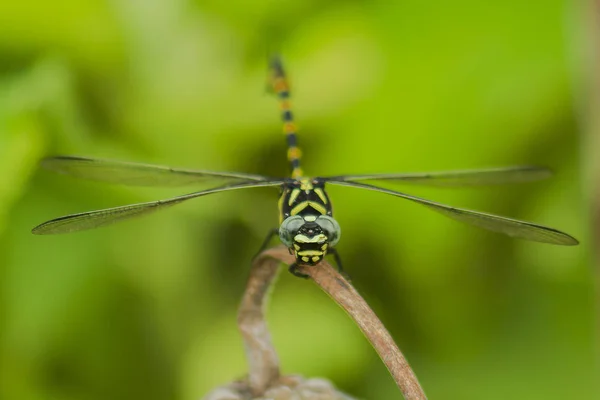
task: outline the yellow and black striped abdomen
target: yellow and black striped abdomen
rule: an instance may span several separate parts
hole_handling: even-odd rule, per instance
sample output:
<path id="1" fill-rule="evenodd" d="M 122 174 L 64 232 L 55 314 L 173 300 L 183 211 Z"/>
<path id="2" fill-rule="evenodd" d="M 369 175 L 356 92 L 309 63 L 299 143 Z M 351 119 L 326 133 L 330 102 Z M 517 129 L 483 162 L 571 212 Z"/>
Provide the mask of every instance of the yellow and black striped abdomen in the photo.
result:
<path id="1" fill-rule="evenodd" d="M 280 224 L 288 217 L 298 215 L 303 217 L 308 220 L 319 215 L 327 215 L 332 216 L 332 208 L 330 200 L 324 188 L 324 182 L 318 179 L 308 178 L 290 181 L 283 186 L 283 190 L 279 202 L 280 220 Z"/>
<path id="2" fill-rule="evenodd" d="M 302 177 L 303 173 L 300 166 L 301 152 L 298 146 L 296 133 L 297 129 L 291 109 L 289 85 L 286 78 L 280 58 L 274 57 L 271 61 L 271 71 L 272 69 L 271 82 L 272 86 L 275 93 L 278 97 L 283 125 L 283 132 L 286 136 L 287 146 L 288 147 L 287 156 L 289 162 L 292 170 L 291 176 L 296 179 Z"/>

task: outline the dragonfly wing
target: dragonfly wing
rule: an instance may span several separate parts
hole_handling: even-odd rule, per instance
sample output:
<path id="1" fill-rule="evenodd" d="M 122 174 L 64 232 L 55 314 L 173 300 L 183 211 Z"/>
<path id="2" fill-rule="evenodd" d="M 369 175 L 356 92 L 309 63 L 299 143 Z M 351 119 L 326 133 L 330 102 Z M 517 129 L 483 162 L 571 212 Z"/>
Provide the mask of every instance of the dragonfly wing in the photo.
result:
<path id="1" fill-rule="evenodd" d="M 552 175 L 552 171 L 545 167 L 533 166 L 515 166 L 511 167 L 506 167 L 472 170 L 466 170 L 439 172 L 421 173 L 387 174 L 355 175 L 350 175 L 338 176 L 324 179 L 339 181 L 357 181 L 368 180 L 395 181 L 403 183 L 428 185 L 433 186 L 475 186 L 492 185 L 535 181 L 548 178 Z"/>
<path id="2" fill-rule="evenodd" d="M 354 187 L 381 192 L 406 199 L 422 205 L 453 219 L 475 226 L 492 231 L 502 233 L 514 237 L 534 241 L 562 245 L 577 245 L 578 241 L 568 234 L 552 228 L 532 223 L 475 211 L 453 207 L 403 193 L 361 183 L 331 180 L 330 183 L 338 185 Z"/>
<path id="3" fill-rule="evenodd" d="M 215 178 L 260 181 L 266 181 L 271 178 L 258 175 L 239 173 L 219 172 L 196 170 L 180 169 L 154 165 L 72 156 L 57 156 L 44 159 L 41 164 L 45 168 L 60 173 L 86 179 L 135 186 L 160 186 L 173 187 L 205 182 Z"/>
<path id="4" fill-rule="evenodd" d="M 254 182 L 243 182 L 219 187 L 192 193 L 168 199 L 123 206 L 100 210 L 68 215 L 51 220 L 41 224 L 32 229 L 32 233 L 37 234 L 55 234 L 66 233 L 90 229 L 114 223 L 126 219 L 147 214 L 182 202 L 188 200 L 214 193 L 238 189 L 259 187 L 280 186 L 284 181 L 278 180 L 276 181 Z"/>

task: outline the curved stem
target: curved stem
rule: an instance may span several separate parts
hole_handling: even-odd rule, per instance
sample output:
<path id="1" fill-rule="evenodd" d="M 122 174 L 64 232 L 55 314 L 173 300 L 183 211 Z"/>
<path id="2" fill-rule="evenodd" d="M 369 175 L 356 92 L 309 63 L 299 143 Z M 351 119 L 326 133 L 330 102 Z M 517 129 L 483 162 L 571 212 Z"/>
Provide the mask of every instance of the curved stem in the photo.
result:
<path id="1" fill-rule="evenodd" d="M 249 365 L 248 382 L 253 395 L 261 395 L 280 378 L 279 360 L 271 341 L 271 337 L 266 324 L 264 310 L 269 289 L 279 270 L 280 260 L 270 255 L 270 249 L 259 254 L 254 261 L 238 313 L 238 326 L 242 335 Z"/>
<path id="2" fill-rule="evenodd" d="M 383 324 L 362 297 L 346 279 L 326 262 L 321 262 L 317 267 L 299 266 L 299 270 L 303 273 L 310 276 L 316 284 L 332 298 L 340 307 L 344 309 L 355 322 L 381 358 L 406 400 L 426 400 L 427 398 L 408 362 Z"/>
<path id="3" fill-rule="evenodd" d="M 249 381 L 253 394 L 260 395 L 271 385 L 280 379 L 279 362 L 271 341 L 264 317 L 265 299 L 271 284 L 277 274 L 280 261 L 289 265 L 295 261 L 286 248 L 282 246 L 263 251 L 254 261 L 247 286 L 239 312 L 238 323 L 243 336 L 247 355 L 250 364 Z M 409 364 L 385 327 L 365 301 L 346 279 L 325 261 L 316 266 L 298 266 L 298 271 L 308 276 L 341 307 L 342 307 L 355 322 L 380 356 L 406 400 L 427 400 L 426 396 Z"/>

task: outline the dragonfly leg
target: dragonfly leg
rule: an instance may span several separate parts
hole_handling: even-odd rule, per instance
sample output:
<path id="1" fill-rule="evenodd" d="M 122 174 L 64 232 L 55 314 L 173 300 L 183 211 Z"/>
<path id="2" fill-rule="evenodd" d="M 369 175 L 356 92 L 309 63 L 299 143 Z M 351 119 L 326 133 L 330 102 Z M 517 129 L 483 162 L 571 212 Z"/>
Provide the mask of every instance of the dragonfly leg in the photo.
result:
<path id="1" fill-rule="evenodd" d="M 328 253 L 334 256 L 335 261 L 337 265 L 338 270 L 340 273 L 346 280 L 351 281 L 351 279 L 347 272 L 344 269 L 342 263 L 341 258 L 339 254 L 335 248 L 328 249 Z"/>
<path id="2" fill-rule="evenodd" d="M 260 248 L 253 258 L 255 258 L 266 249 L 274 236 L 278 235 L 278 228 L 274 228 L 269 231 Z"/>
<path id="3" fill-rule="evenodd" d="M 298 267 L 297 267 L 296 263 L 294 263 L 290 265 L 288 269 L 290 273 L 291 273 L 295 276 L 300 278 L 307 279 L 309 278 L 309 276 L 298 271 Z"/>

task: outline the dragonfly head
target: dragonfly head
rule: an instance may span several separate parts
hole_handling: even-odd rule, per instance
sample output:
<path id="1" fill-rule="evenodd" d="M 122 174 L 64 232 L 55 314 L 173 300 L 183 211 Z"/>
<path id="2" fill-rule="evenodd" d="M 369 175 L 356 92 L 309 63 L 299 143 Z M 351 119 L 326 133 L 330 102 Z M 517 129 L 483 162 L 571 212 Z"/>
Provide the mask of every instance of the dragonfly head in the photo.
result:
<path id="1" fill-rule="evenodd" d="M 289 217 L 283 221 L 279 229 L 279 235 L 281 240 L 290 250 L 295 255 L 297 264 L 310 265 L 315 265 L 321 261 L 326 254 L 329 247 L 333 247 L 338 243 L 340 236 L 340 225 L 331 217 L 326 215 L 312 216 L 300 216 L 298 215 Z"/>

